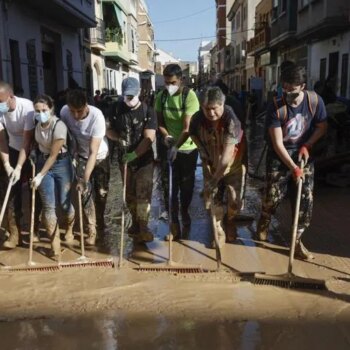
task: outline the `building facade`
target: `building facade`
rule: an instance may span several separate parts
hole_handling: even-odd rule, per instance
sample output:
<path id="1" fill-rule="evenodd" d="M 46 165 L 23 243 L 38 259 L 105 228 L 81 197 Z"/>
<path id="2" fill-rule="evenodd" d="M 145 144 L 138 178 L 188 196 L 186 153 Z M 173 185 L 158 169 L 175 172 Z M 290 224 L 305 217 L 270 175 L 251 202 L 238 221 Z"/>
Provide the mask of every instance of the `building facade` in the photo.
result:
<path id="1" fill-rule="evenodd" d="M 17 94 L 33 99 L 39 93 L 46 93 L 54 97 L 60 91 L 70 87 L 84 86 L 85 77 L 83 41 L 80 28 L 88 28 L 96 26 L 94 10 L 94 2 L 90 0 L 79 1 L 75 0 L 68 2 L 60 0 L 45 1 L 33 0 L 29 2 L 0 0 L 0 24 L 1 28 L 0 45 L 0 79 L 12 84 Z"/>

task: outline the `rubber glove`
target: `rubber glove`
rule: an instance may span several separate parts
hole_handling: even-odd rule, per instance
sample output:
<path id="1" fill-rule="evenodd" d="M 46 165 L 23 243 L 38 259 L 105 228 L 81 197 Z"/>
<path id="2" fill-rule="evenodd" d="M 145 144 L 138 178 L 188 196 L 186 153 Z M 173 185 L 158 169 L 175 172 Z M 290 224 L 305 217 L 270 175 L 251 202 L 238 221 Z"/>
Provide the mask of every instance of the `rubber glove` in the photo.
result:
<path id="1" fill-rule="evenodd" d="M 11 177 L 13 185 L 15 185 L 15 183 L 16 183 L 20 180 L 21 174 L 22 166 L 17 164 L 17 165 L 13 171 L 11 175 Z"/>
<path id="2" fill-rule="evenodd" d="M 137 158 L 137 155 L 135 151 L 132 152 L 124 154 L 123 159 L 122 158 L 123 162 L 123 163 L 127 163 L 131 162 Z"/>
<path id="3" fill-rule="evenodd" d="M 4 163 L 4 168 L 9 178 L 11 176 L 14 170 L 13 168 L 8 161 Z"/>
<path id="4" fill-rule="evenodd" d="M 170 148 L 174 145 L 175 141 L 175 139 L 170 135 L 166 135 L 168 136 L 165 136 L 163 140 L 164 144 L 167 148 Z"/>
<path id="5" fill-rule="evenodd" d="M 303 160 L 305 161 L 305 165 L 308 161 L 309 157 L 309 151 L 311 150 L 311 146 L 307 144 L 305 144 L 300 148 L 298 156 L 299 163 L 302 159 Z"/>
<path id="6" fill-rule="evenodd" d="M 34 178 L 31 182 L 31 188 L 34 188 L 36 190 L 40 185 L 44 177 L 40 172 L 34 177 Z"/>
<path id="7" fill-rule="evenodd" d="M 174 162 L 176 158 L 178 150 L 179 149 L 175 146 L 172 146 L 169 152 L 169 153 L 168 157 L 169 161 Z"/>
<path id="8" fill-rule="evenodd" d="M 292 173 L 294 180 L 298 183 L 301 178 L 303 178 L 304 174 L 303 169 L 299 168 L 301 167 L 298 167 L 298 166 L 293 169 Z"/>
<path id="9" fill-rule="evenodd" d="M 79 179 L 78 182 L 76 189 L 79 192 L 83 195 L 87 194 L 90 188 L 90 183 L 83 180 L 84 179 Z"/>

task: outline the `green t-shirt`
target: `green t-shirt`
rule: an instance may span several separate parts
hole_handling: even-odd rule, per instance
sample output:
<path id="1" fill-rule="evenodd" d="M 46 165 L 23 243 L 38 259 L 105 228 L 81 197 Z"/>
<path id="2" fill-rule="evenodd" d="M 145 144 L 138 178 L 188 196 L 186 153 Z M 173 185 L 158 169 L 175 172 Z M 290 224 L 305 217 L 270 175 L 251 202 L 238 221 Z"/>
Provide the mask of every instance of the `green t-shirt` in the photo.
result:
<path id="1" fill-rule="evenodd" d="M 185 108 L 183 113 L 182 102 L 182 94 L 176 94 L 172 96 L 168 96 L 164 106 L 164 110 L 162 110 L 162 98 L 163 90 L 158 93 L 156 98 L 155 107 L 156 112 L 163 112 L 164 122 L 169 135 L 173 136 L 177 141 L 183 129 L 183 120 L 184 116 L 191 116 L 196 113 L 199 109 L 199 104 L 198 99 L 194 91 L 190 89 L 186 98 L 185 103 Z M 185 143 L 180 147 L 179 151 L 187 151 L 192 150 L 197 148 L 195 144 L 190 137 L 189 137 Z"/>

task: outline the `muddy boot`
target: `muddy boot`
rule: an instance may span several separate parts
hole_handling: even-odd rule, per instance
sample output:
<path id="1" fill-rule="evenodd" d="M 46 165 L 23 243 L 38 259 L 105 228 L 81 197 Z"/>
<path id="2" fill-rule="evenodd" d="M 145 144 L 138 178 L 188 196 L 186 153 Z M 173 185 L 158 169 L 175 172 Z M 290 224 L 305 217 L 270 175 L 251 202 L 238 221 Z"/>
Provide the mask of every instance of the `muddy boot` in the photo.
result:
<path id="1" fill-rule="evenodd" d="M 256 239 L 260 241 L 267 241 L 268 239 L 268 230 L 270 223 L 270 219 L 266 219 L 264 216 L 261 216 L 258 223 L 257 228 L 256 235 Z"/>
<path id="2" fill-rule="evenodd" d="M 53 227 L 53 230 L 52 227 L 51 227 L 47 229 L 47 233 L 50 239 L 51 243 L 51 250 L 49 254 L 50 257 L 55 257 L 60 256 L 61 252 L 60 235 L 58 223 Z"/>
<path id="3" fill-rule="evenodd" d="M 135 238 L 138 243 L 148 242 L 152 242 L 154 238 L 154 236 L 148 226 L 146 222 L 140 222 L 139 225 L 140 230 L 139 233 Z"/>
<path id="4" fill-rule="evenodd" d="M 220 223 L 217 223 L 217 230 L 218 238 L 219 248 L 223 248 L 226 242 L 226 236 L 224 230 L 222 228 Z M 212 248 L 215 249 L 216 247 L 216 245 L 215 238 L 212 242 Z"/>
<path id="5" fill-rule="evenodd" d="M 181 215 L 182 219 L 182 227 L 181 238 L 184 239 L 188 239 L 189 237 L 190 232 L 191 228 L 191 221 L 190 214 L 189 216 L 187 209 L 186 211 L 182 211 Z"/>
<path id="6" fill-rule="evenodd" d="M 13 249 L 16 248 L 17 245 L 19 245 L 19 237 L 17 229 L 14 233 L 10 233 L 10 235 L 7 240 L 3 243 L 3 248 L 9 249 Z"/>
<path id="7" fill-rule="evenodd" d="M 96 242 L 96 235 L 97 237 L 96 227 L 93 225 L 88 225 L 88 236 L 85 240 L 85 244 L 88 246 L 95 246 Z"/>
<path id="8" fill-rule="evenodd" d="M 74 236 L 73 229 L 75 221 L 75 215 L 71 217 L 68 217 L 67 220 L 67 226 L 66 231 L 64 237 L 66 243 L 68 244 L 72 244 L 74 241 Z"/>
<path id="9" fill-rule="evenodd" d="M 173 241 L 176 241 L 180 239 L 181 237 L 181 231 L 179 222 L 175 222 L 170 225 L 170 234 L 168 234 L 164 237 L 165 241 L 169 241 L 171 237 Z"/>
<path id="10" fill-rule="evenodd" d="M 231 243 L 235 241 L 237 238 L 237 229 L 233 219 L 229 220 L 230 219 L 225 218 L 225 227 L 226 241 L 227 243 Z"/>
<path id="11" fill-rule="evenodd" d="M 140 231 L 139 223 L 138 222 L 133 220 L 132 223 L 133 224 L 129 227 L 127 232 L 129 236 L 136 236 Z"/>
<path id="12" fill-rule="evenodd" d="M 310 260 L 314 259 L 314 256 L 307 250 L 303 244 L 300 239 L 296 241 L 295 252 L 295 258 L 297 259 L 310 261 Z"/>

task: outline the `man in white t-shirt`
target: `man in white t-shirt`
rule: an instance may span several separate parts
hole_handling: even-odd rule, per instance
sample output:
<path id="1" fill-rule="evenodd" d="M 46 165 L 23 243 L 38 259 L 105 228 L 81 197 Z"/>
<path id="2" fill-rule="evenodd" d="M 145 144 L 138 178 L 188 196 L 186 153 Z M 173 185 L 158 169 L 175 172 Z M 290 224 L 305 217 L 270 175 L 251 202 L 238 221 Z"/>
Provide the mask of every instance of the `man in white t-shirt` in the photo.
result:
<path id="1" fill-rule="evenodd" d="M 30 100 L 14 96 L 13 91 L 10 85 L 4 82 L 0 81 L 0 150 L 2 162 L 0 168 L 0 180 L 5 179 L 7 181 L 0 181 L 0 190 L 3 196 L 10 180 L 14 186 L 11 190 L 8 205 L 7 216 L 10 235 L 3 245 L 4 248 L 11 249 L 22 243 L 20 224 L 22 201 L 21 180 L 31 173 L 29 164 L 26 160 L 33 139 L 34 131 L 34 113 L 33 104 Z"/>
<path id="2" fill-rule="evenodd" d="M 67 93 L 66 100 L 67 104 L 61 109 L 60 116 L 77 142 L 78 147 L 77 151 L 78 155 L 77 173 L 78 179 L 77 190 L 82 192 L 83 198 L 83 204 L 84 212 L 87 224 L 88 237 L 86 240 L 86 245 L 95 245 L 97 232 L 96 229 L 96 223 L 100 235 L 104 229 L 104 213 L 109 185 L 110 169 L 108 151 L 108 145 L 106 137 L 106 128 L 105 119 L 101 111 L 97 108 L 88 104 L 84 91 L 80 90 L 71 90 Z"/>

